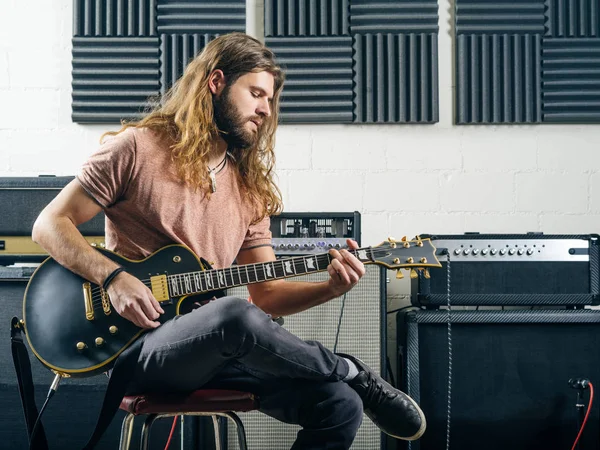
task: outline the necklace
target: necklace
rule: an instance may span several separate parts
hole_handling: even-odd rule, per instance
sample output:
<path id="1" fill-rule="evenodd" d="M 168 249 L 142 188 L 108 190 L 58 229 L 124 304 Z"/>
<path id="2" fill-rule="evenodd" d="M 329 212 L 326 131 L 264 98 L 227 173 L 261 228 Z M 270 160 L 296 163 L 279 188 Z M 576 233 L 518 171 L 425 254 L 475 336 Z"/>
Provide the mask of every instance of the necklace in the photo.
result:
<path id="1" fill-rule="evenodd" d="M 213 193 L 215 193 L 217 188 L 216 187 L 216 174 L 220 173 L 224 168 L 226 164 L 229 152 L 226 152 L 226 153 L 222 161 L 220 162 L 213 168 L 208 167 L 209 174 L 211 181 L 211 188 Z"/>

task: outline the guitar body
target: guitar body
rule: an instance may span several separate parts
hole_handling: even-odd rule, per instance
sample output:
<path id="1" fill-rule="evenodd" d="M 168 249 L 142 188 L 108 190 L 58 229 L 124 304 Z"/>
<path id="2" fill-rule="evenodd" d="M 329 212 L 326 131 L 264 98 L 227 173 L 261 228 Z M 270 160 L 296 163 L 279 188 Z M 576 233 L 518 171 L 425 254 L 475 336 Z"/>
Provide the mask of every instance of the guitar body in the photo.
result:
<path id="1" fill-rule="evenodd" d="M 86 319 L 86 306 L 83 286 L 86 280 L 61 266 L 51 257 L 43 262 L 32 276 L 24 295 L 23 312 L 26 335 L 30 346 L 35 355 L 46 367 L 57 372 L 75 377 L 86 377 L 105 372 L 113 366 L 117 357 L 145 331 L 128 320 L 118 315 L 111 304 L 109 314 L 105 313 L 100 300 L 100 287 L 91 283 L 92 291 L 95 295 L 93 320 Z M 128 260 L 111 251 L 98 249 L 103 254 L 123 267 L 130 274 L 141 280 L 148 280 L 152 276 L 167 274 L 171 275 L 208 269 L 190 249 L 180 245 L 166 246 L 142 261 Z M 165 313 L 158 319 L 162 324 L 176 315 L 191 311 L 196 303 L 215 296 L 215 291 L 207 294 L 174 298 L 160 302 Z"/>

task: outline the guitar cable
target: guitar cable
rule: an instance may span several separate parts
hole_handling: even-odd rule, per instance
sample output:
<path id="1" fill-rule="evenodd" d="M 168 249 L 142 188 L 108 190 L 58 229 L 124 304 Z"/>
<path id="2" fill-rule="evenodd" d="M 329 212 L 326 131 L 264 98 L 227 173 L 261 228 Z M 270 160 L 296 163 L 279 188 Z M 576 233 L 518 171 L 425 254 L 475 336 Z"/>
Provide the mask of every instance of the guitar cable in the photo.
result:
<path id="1" fill-rule="evenodd" d="M 54 379 L 51 385 L 42 408 L 40 410 L 31 433 L 29 443 L 29 450 L 36 450 L 32 447 L 34 440 L 34 438 L 37 432 L 40 422 L 41 424 L 41 419 L 42 415 L 46 408 L 50 400 L 53 396 L 58 388 L 60 382 L 62 378 L 62 375 L 56 374 Z"/>
<path id="2" fill-rule="evenodd" d="M 336 353 L 340 330 L 341 328 L 341 324 L 343 316 L 345 304 L 347 293 L 345 293 L 342 299 L 341 306 L 340 314 L 339 317 L 338 322 L 335 339 L 333 350 L 334 353 Z"/>

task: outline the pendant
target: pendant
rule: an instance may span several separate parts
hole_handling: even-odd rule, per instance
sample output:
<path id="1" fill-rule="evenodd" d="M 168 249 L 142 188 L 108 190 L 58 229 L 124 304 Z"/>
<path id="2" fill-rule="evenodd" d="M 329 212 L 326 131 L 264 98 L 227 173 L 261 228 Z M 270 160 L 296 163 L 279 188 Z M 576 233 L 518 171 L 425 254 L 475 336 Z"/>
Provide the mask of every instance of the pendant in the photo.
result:
<path id="1" fill-rule="evenodd" d="M 215 173 L 211 170 L 209 173 L 210 178 L 211 180 L 211 184 L 212 192 L 215 193 L 216 191 L 216 178 Z"/>

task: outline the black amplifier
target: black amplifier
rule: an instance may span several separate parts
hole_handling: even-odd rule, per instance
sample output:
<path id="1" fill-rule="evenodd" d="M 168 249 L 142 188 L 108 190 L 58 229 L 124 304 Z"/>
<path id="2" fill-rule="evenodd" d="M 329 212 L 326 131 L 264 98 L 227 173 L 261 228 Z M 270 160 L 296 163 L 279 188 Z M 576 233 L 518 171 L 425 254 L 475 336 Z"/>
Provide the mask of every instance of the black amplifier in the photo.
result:
<path id="1" fill-rule="evenodd" d="M 0 265 L 8 265 L 18 262 L 39 262 L 47 257 L 45 251 L 31 240 L 32 227 L 41 210 L 58 194 L 61 189 L 75 178 L 72 176 L 42 176 L 38 177 L 0 177 L 0 209 L 2 216 L 0 223 Z M 100 245 L 104 245 L 104 214 L 102 213 L 79 227 L 79 229 L 89 242 Z"/>
<path id="2" fill-rule="evenodd" d="M 277 257 L 283 257 L 308 254 L 324 253 L 333 248 L 339 249 L 347 247 L 346 239 L 351 238 L 360 243 L 360 212 L 323 212 L 319 213 L 309 212 L 284 212 L 279 215 L 271 217 L 272 246 Z"/>
<path id="3" fill-rule="evenodd" d="M 411 303 L 416 306 L 437 307 L 447 304 L 449 295 L 451 305 L 478 306 L 502 306 L 537 305 L 570 307 L 599 304 L 600 283 L 598 235 L 545 235 L 541 233 L 513 234 L 489 234 L 468 233 L 461 235 L 425 235 L 421 237 L 430 237 L 442 266 L 441 270 L 431 271 L 431 278 L 426 278 L 420 272 L 418 277 L 412 280 L 411 293 Z M 448 294 L 448 277 L 451 286 Z"/>

